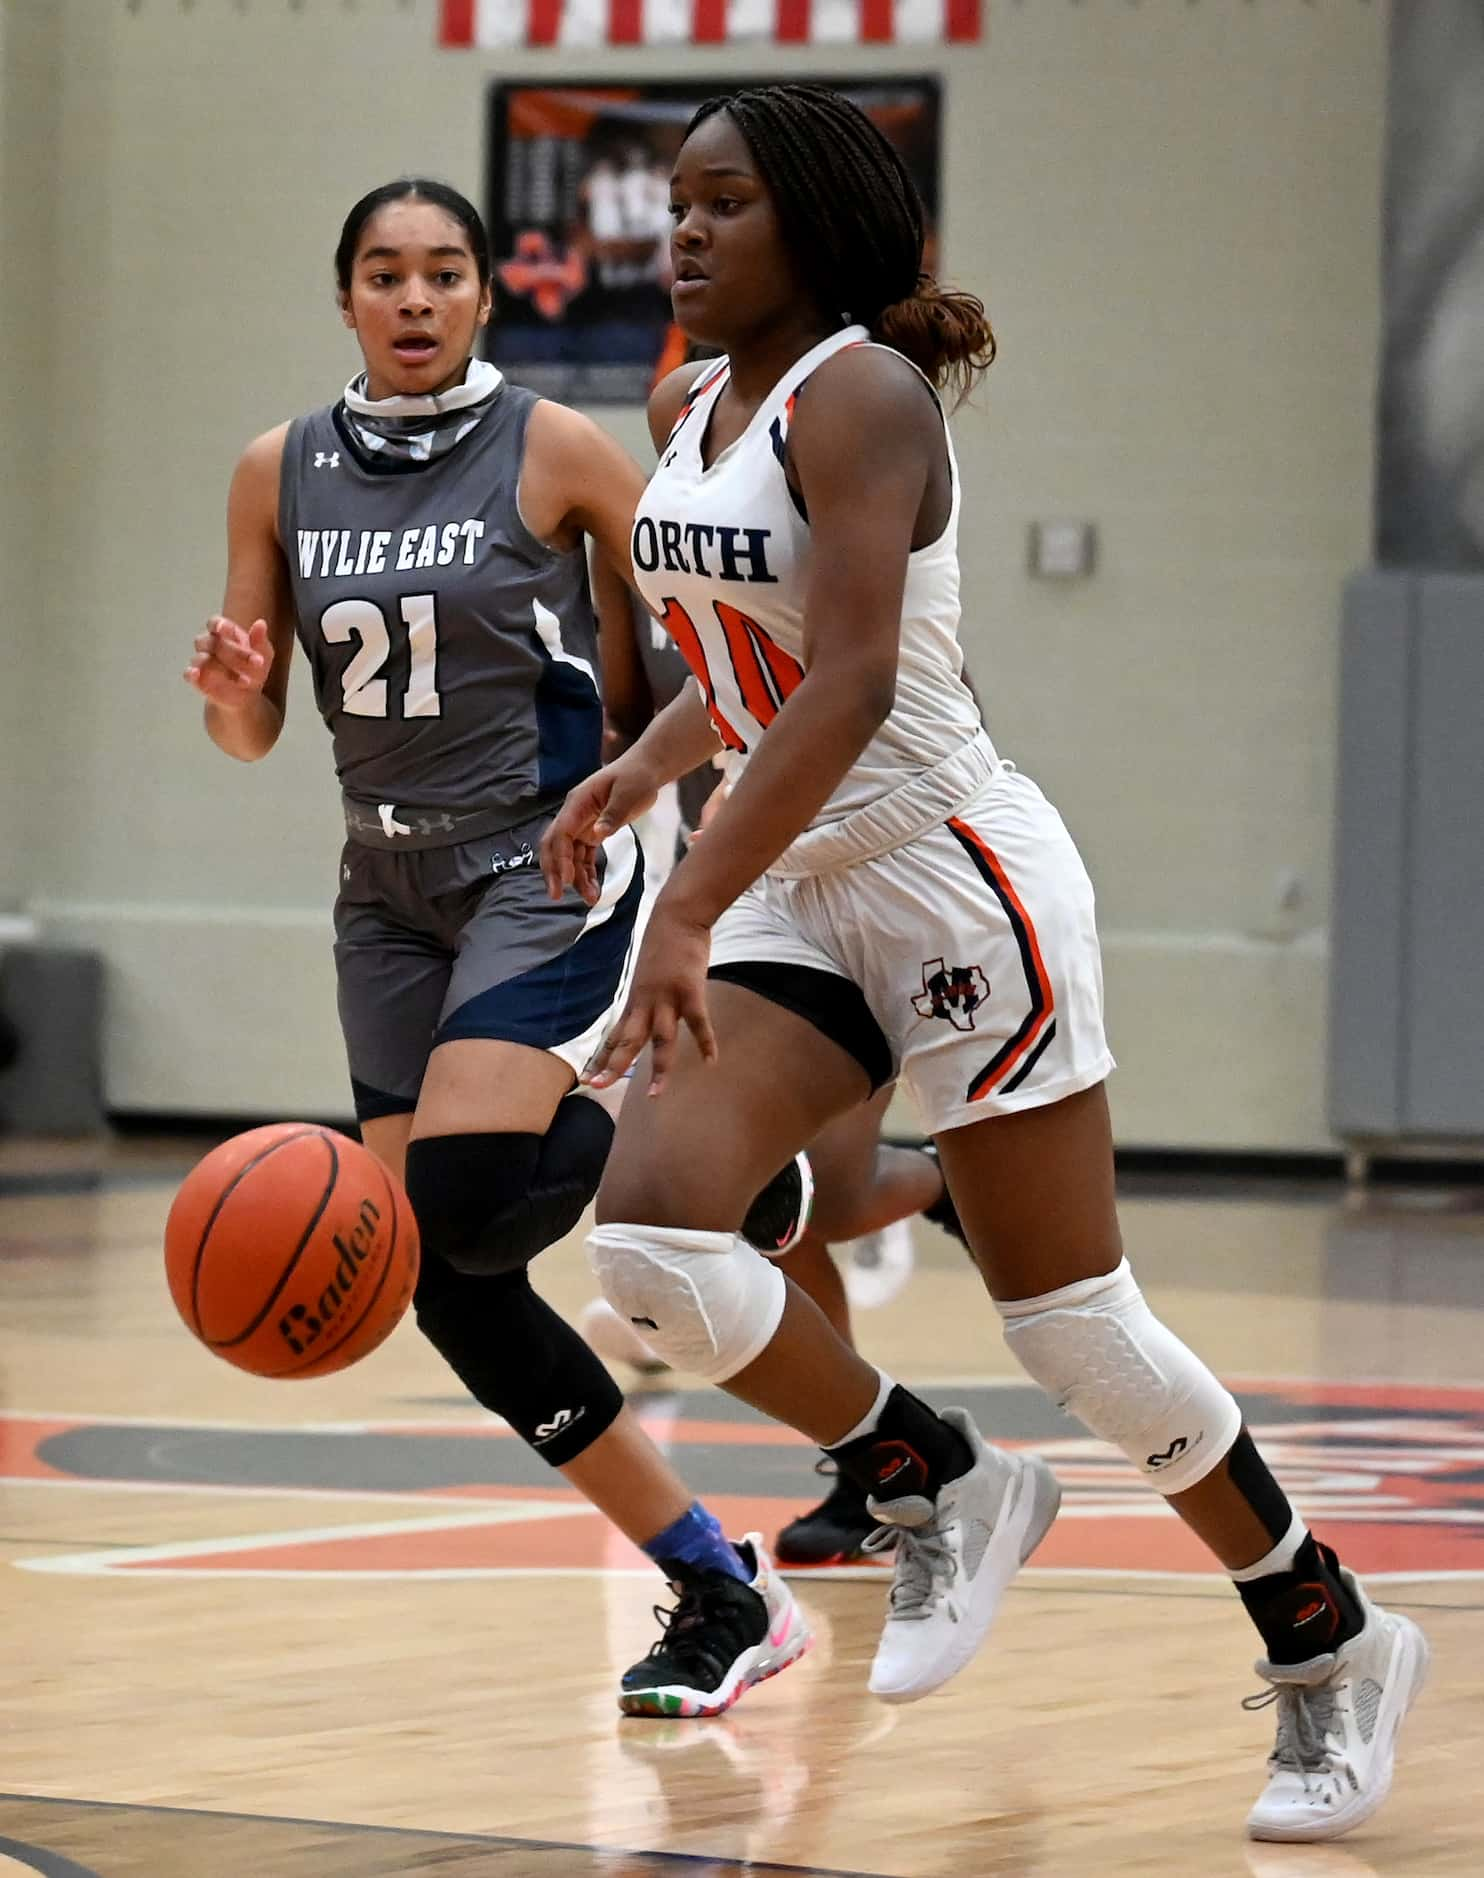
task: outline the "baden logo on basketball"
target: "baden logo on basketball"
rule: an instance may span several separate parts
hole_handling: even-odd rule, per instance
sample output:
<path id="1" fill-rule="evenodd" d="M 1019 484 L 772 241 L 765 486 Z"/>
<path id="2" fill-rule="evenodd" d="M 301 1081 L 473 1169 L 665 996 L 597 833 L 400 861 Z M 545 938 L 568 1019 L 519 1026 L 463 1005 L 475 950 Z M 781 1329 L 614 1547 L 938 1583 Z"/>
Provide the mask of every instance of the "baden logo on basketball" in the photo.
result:
<path id="1" fill-rule="evenodd" d="M 354 1288 L 362 1267 L 373 1249 L 382 1213 L 369 1198 L 361 1201 L 359 1218 L 348 1237 L 339 1233 L 333 1234 L 333 1244 L 340 1257 L 330 1282 L 321 1293 L 314 1311 L 302 1304 L 294 1304 L 279 1321 L 279 1332 L 296 1355 L 301 1355 L 323 1335 L 344 1307 Z"/>

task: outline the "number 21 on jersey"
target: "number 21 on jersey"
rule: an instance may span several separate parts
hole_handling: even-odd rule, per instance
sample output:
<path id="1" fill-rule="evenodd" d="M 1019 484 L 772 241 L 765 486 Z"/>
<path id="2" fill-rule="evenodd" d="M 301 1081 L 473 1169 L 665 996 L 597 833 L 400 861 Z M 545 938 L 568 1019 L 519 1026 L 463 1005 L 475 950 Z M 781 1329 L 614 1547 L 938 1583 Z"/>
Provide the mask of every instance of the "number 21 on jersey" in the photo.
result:
<path id="1" fill-rule="evenodd" d="M 391 653 L 390 631 L 382 607 L 366 599 L 347 599 L 332 604 L 320 618 L 321 633 L 328 642 L 341 645 L 357 638 L 361 643 L 341 675 L 344 712 L 354 716 L 378 718 L 388 717 L 388 681 L 380 675 Z M 436 596 L 429 594 L 403 596 L 398 604 L 401 620 L 407 631 L 410 659 L 410 674 L 400 713 L 404 718 L 439 717 L 442 705 L 437 688 L 437 641 Z"/>

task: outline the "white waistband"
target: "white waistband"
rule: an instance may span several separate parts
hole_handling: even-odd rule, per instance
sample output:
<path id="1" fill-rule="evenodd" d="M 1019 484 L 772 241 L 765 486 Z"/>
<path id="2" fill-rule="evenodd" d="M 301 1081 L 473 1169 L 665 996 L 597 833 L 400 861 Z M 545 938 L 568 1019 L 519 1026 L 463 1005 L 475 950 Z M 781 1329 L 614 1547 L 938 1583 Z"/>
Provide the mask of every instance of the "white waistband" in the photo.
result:
<path id="1" fill-rule="evenodd" d="M 779 878 L 802 878 L 873 858 L 901 846 L 954 814 L 1004 767 L 987 736 L 982 733 L 931 768 L 913 775 L 894 791 L 835 821 L 813 826 L 798 837 L 766 871 Z"/>

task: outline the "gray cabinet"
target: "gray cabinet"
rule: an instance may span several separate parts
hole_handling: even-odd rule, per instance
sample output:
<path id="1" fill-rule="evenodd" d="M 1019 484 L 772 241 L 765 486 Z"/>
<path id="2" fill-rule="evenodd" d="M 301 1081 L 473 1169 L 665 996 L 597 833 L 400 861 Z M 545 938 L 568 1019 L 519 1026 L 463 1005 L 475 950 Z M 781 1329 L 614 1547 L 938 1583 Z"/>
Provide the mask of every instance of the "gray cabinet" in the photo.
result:
<path id="1" fill-rule="evenodd" d="M 1329 1045 L 1329 1119 L 1337 1135 L 1365 1145 L 1438 1143 L 1484 1150 L 1484 577 L 1370 571 L 1347 585 L 1342 619 L 1339 746 Z"/>

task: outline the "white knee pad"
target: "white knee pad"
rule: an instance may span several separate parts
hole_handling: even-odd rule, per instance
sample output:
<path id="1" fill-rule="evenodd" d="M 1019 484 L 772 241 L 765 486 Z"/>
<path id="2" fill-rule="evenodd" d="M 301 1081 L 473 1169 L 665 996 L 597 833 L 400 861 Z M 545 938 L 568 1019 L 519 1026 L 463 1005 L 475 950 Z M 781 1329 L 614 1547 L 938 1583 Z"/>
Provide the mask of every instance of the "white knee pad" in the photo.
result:
<path id="1" fill-rule="evenodd" d="M 1241 1412 L 1235 1400 L 1208 1368 L 1151 1313 L 1125 1259 L 1114 1271 L 1034 1298 L 999 1304 L 1009 1348 L 1028 1374 L 1097 1436 L 1120 1449 L 1163 1495 L 1176 1495 L 1197 1484 L 1229 1451 L 1241 1428 Z"/>
<path id="2" fill-rule="evenodd" d="M 744 1240 L 730 1233 L 623 1224 L 598 1225 L 587 1241 L 589 1259 L 607 1300 L 671 1366 L 716 1383 L 724 1382 L 754 1361 L 773 1338 L 783 1314 L 787 1286 L 781 1271 Z"/>

